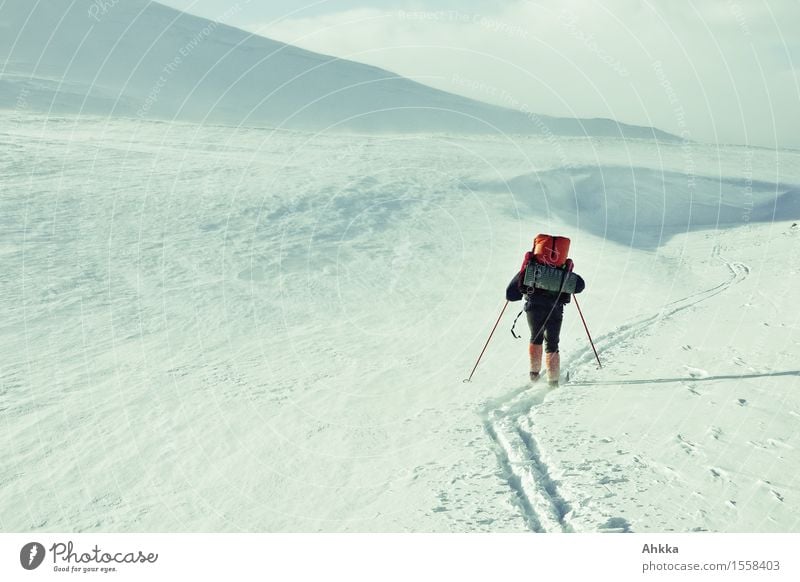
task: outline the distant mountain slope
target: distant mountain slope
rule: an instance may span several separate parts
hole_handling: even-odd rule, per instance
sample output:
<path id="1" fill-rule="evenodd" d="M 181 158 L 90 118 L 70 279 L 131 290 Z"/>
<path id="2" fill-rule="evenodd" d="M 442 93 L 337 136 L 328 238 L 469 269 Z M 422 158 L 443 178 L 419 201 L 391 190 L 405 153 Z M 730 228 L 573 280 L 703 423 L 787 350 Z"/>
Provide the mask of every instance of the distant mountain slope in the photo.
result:
<path id="1" fill-rule="evenodd" d="M 607 119 L 575 119 L 528 115 L 434 89 L 378 68 L 307 51 L 194 16 L 145 0 L 123 0 L 101 3 L 91 0 L 5 0 L 0 6 L 0 107 L 49 111 L 254 124 L 268 124 L 296 128 L 321 129 L 333 126 L 354 131 L 409 131 L 551 133 L 558 135 L 580 135 L 678 139 L 657 129 L 627 125 Z"/>

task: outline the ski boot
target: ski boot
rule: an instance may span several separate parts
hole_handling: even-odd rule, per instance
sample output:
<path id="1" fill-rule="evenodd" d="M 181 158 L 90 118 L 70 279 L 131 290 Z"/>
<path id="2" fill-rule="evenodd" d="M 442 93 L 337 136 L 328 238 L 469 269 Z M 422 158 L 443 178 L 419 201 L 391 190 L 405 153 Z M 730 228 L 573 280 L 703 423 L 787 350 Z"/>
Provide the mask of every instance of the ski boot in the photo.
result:
<path id="1" fill-rule="evenodd" d="M 540 378 L 540 374 L 542 359 L 542 345 L 530 343 L 529 346 L 530 370 L 529 374 L 531 382 L 537 382 Z"/>
<path id="2" fill-rule="evenodd" d="M 548 377 L 548 385 L 552 388 L 559 386 L 560 368 L 560 357 L 559 352 L 554 352 L 552 353 L 546 353 L 545 359 Z"/>

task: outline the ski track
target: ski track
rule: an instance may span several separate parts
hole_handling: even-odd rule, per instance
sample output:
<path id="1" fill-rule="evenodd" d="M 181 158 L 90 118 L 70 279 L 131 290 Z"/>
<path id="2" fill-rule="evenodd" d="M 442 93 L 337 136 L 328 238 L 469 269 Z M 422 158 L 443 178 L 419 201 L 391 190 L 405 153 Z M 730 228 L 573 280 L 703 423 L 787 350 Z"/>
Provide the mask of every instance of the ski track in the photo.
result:
<path id="1" fill-rule="evenodd" d="M 542 402 L 549 390 L 548 386 L 533 387 L 526 385 L 514 389 L 503 397 L 488 401 L 480 412 L 485 432 L 493 442 L 502 477 L 507 481 L 515 502 L 530 531 L 540 533 L 574 532 L 569 522 L 570 503 L 559 495 L 559 483 L 551 478 L 549 468 L 543 460 L 535 437 L 531 411 Z M 750 273 L 749 267 L 743 263 L 725 260 L 718 245 L 712 250 L 712 257 L 724 262 L 731 276 L 725 281 L 711 288 L 699 291 L 667 304 L 657 313 L 638 321 L 622 325 L 596 339 L 595 344 L 599 352 L 606 346 L 634 336 L 649 326 L 669 319 L 676 314 L 722 293 L 734 285 L 743 281 Z M 594 362 L 594 352 L 589 348 L 584 348 L 568 361 L 566 368 L 572 369 Z"/>
<path id="2" fill-rule="evenodd" d="M 568 504 L 559 496 L 556 485 L 550 478 L 547 466 L 541 459 L 528 415 L 533 408 L 542 402 L 547 392 L 547 388 L 532 390 L 527 386 L 514 390 L 507 398 L 494 401 L 483 409 L 482 416 L 485 431 L 496 445 L 495 449 L 502 474 L 513 493 L 515 502 L 530 530 L 540 533 L 570 531 L 564 519 L 569 510 Z"/>
<path id="3" fill-rule="evenodd" d="M 622 325 L 609 332 L 598 337 L 594 342 L 599 352 L 604 347 L 611 343 L 617 343 L 639 334 L 644 329 L 651 325 L 663 321 L 684 310 L 692 307 L 723 292 L 733 285 L 743 281 L 750 273 L 749 267 L 743 263 L 724 261 L 731 274 L 730 278 L 726 281 L 709 289 L 700 291 L 667 304 L 656 314 L 635 322 Z M 584 347 L 577 356 L 569 360 L 569 365 L 573 368 L 595 361 L 593 350 Z"/>

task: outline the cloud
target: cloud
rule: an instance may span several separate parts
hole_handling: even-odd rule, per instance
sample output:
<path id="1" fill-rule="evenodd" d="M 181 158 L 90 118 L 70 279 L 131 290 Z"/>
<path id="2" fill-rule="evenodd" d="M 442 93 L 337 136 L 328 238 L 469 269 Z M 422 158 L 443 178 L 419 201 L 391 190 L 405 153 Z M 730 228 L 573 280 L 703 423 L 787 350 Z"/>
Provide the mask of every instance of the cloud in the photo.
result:
<path id="1" fill-rule="evenodd" d="M 379 66 L 433 86 L 494 103 L 498 93 L 509 93 L 541 113 L 563 116 L 610 117 L 627 122 L 655 126 L 699 140 L 800 147 L 800 116 L 795 115 L 800 94 L 797 74 L 800 36 L 793 23 L 800 21 L 800 5 L 795 2 L 680 1 L 658 3 L 635 0 L 540 0 L 496 4 L 490 11 L 474 6 L 469 9 L 410 7 L 396 10 L 361 8 L 246 27 L 267 36 L 312 50 Z"/>

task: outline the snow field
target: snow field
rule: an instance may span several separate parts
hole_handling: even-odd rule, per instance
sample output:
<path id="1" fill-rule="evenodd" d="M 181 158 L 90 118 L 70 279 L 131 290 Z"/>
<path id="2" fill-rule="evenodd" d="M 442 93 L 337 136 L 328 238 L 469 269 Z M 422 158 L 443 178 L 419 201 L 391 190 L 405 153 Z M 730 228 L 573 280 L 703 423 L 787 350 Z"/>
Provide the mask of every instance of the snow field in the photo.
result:
<path id="1" fill-rule="evenodd" d="M 797 531 L 797 479 L 791 468 L 797 459 L 798 434 L 797 359 L 798 348 L 797 317 L 788 300 L 789 283 L 776 284 L 771 271 L 775 263 L 783 264 L 787 280 L 796 272 L 796 259 L 792 256 L 798 229 L 778 223 L 705 235 L 707 244 L 683 243 L 680 237 L 665 247 L 664 252 L 692 253 L 693 260 L 701 259 L 700 249 L 713 245 L 703 264 L 713 268 L 713 261 L 723 262 L 731 273 L 722 283 L 667 304 L 652 317 L 619 327 L 597 342 L 604 360 L 604 370 L 597 370 L 590 350 L 569 360 L 573 380 L 567 387 L 549 393 L 543 402 L 527 413 L 508 415 L 502 420 L 516 432 L 537 434 L 539 462 L 548 468 L 543 482 L 555 482 L 553 492 L 573 509 L 565 515 L 564 526 L 572 531 L 601 531 L 614 524 L 618 531 L 739 531 L 744 532 Z M 765 251 L 776 259 L 766 264 L 760 258 Z M 764 241 L 742 248 L 741 240 Z M 735 255 L 740 261 L 726 260 Z"/>
<path id="2" fill-rule="evenodd" d="M 773 224 L 728 225 L 650 227 L 626 245 L 602 233 L 608 205 L 580 206 L 591 188 L 571 189 L 578 167 L 612 178 L 600 196 L 633 195 L 624 166 L 680 172 L 683 150 L 644 142 L 561 140 L 562 153 L 545 139 L 466 138 L 443 135 L 349 137 L 93 118 L 49 118 L 18 114 L 4 117 L 0 170 L 4 185 L 0 247 L 3 251 L 0 406 L 7 461 L 1 473 L 4 531 L 604 531 L 676 529 L 787 531 L 797 527 L 792 512 L 797 418 L 791 394 L 797 323 L 787 319 L 797 268 L 787 207 Z M 598 373 L 574 307 L 567 306 L 561 352 L 575 382 L 546 394 L 526 386 L 526 344 L 507 333 L 518 304 L 510 306 L 471 383 L 463 384 L 503 304 L 503 291 L 537 231 L 554 231 L 573 237 L 573 259 L 589 286 L 580 301 L 607 367 Z M 759 206 L 800 180 L 796 153 L 749 150 L 753 180 L 774 184 L 749 190 L 738 166 L 743 151 L 697 146 L 697 160 L 715 160 L 706 175 L 723 175 L 726 195 L 749 194 Z M 552 212 L 530 202 L 542 193 L 502 187 L 538 171 Z M 759 258 L 762 249 L 787 273 L 777 280 Z M 667 191 L 650 182 L 643 192 L 664 198 Z M 720 194 L 704 189 L 704 209 Z M 778 159 L 783 174 L 769 182 Z"/>

